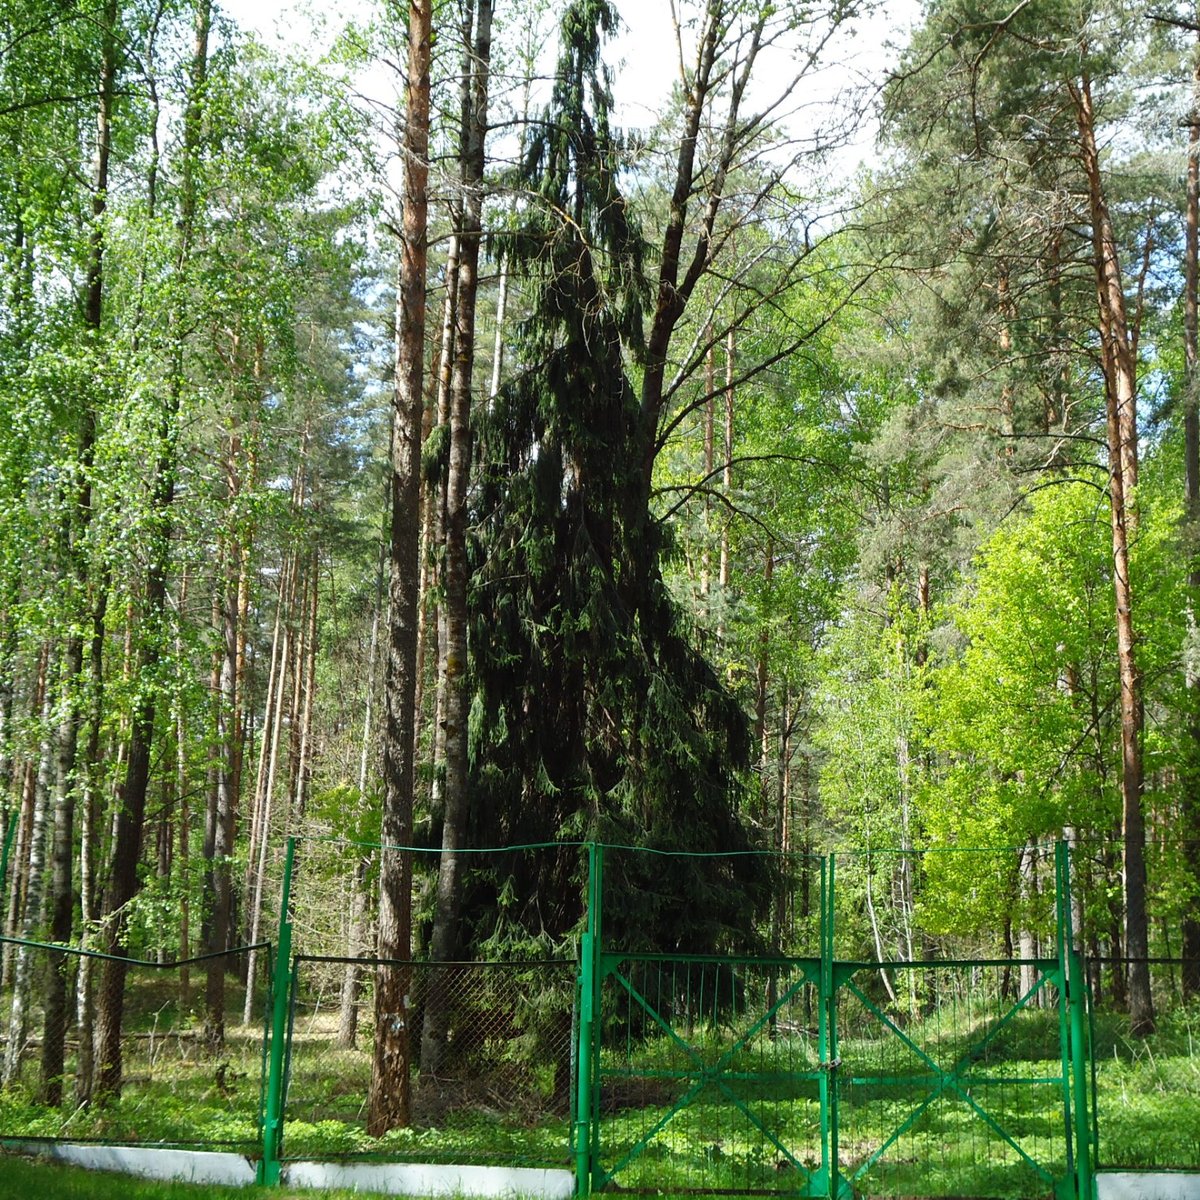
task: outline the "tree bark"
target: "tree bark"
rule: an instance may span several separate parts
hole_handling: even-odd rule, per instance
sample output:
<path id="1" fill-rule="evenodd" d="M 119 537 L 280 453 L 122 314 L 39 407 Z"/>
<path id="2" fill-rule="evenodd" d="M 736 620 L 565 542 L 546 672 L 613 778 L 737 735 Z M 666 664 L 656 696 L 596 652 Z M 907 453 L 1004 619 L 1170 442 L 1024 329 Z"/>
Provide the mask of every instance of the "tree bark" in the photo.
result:
<path id="1" fill-rule="evenodd" d="M 47 812 L 55 743 L 55 736 L 51 717 L 53 688 L 50 681 L 55 669 L 52 654 L 48 654 L 40 717 L 41 731 L 28 852 L 28 884 L 24 898 L 24 908 L 19 935 L 26 940 L 34 938 L 41 920 Z M 1 1080 L 5 1087 L 19 1075 L 28 1018 L 28 1009 L 32 983 L 30 946 L 20 945 L 16 954 L 12 1000 Z"/>
<path id="2" fill-rule="evenodd" d="M 277 775 L 291 633 L 290 609 L 294 601 L 299 556 L 293 553 L 286 556 L 282 567 L 272 648 L 272 665 L 264 714 L 254 820 L 257 830 L 257 840 L 252 830 L 246 889 L 249 900 L 249 943 L 255 944 L 259 937 L 273 801 Z M 242 1021 L 248 1025 L 253 1011 L 253 984 L 257 953 L 253 950 L 248 957 L 248 979 Z"/>
<path id="3" fill-rule="evenodd" d="M 87 704 L 82 684 L 84 661 L 84 635 L 73 629 L 65 649 L 64 693 L 65 713 L 59 735 L 58 783 L 56 788 L 51 883 L 51 940 L 65 944 L 71 940 L 73 921 L 73 862 L 76 802 L 78 793 L 77 750 Z M 98 348 L 103 318 L 105 277 L 105 227 L 117 62 L 118 0 L 106 0 L 100 33 L 101 58 L 98 75 L 97 139 L 92 181 L 92 222 L 89 232 L 84 321 Z M 80 602 L 91 595 L 93 617 L 99 608 L 102 629 L 93 643 L 92 686 L 98 689 L 102 683 L 103 601 L 95 599 L 95 585 L 89 586 L 87 537 L 92 517 L 92 475 L 97 431 L 95 410 L 90 400 L 83 402 L 78 460 L 79 477 L 72 530 L 67 531 L 65 547 Z M 68 961 L 66 955 L 54 953 L 46 983 L 42 1048 L 41 1085 L 44 1102 L 55 1107 L 61 1104 L 68 1003 Z M 85 760 L 84 772 L 91 775 L 95 768 L 95 758 Z M 99 590 L 108 591 L 104 580 Z M 86 748 L 94 748 L 90 737 Z"/>
<path id="4" fill-rule="evenodd" d="M 726 374 L 724 395 L 723 460 L 722 483 L 724 495 L 728 504 L 732 504 L 733 478 L 734 413 L 735 401 L 734 388 L 735 366 L 735 335 L 732 329 L 726 334 L 725 359 Z M 729 588 L 731 576 L 730 542 L 729 537 L 730 521 L 727 511 L 723 520 L 720 544 L 719 571 L 719 583 L 723 593 Z"/>
<path id="5" fill-rule="evenodd" d="M 431 40 L 431 0 L 411 0 L 409 7 L 403 224 L 403 236 L 397 294 L 396 363 L 391 449 L 390 611 L 384 749 L 385 796 L 381 825 L 381 863 L 378 954 L 391 962 L 377 969 L 375 997 L 376 1028 L 367 1127 L 373 1137 L 410 1122 L 410 1021 L 409 1004 L 411 937 L 411 850 L 413 810 L 418 558 L 420 523 L 420 437 L 422 413 L 426 287 Z"/>
<path id="6" fill-rule="evenodd" d="M 215 711 L 214 749 L 216 778 L 206 807 L 203 852 L 205 868 L 204 953 L 217 954 L 228 948 L 231 911 L 232 883 L 230 870 L 232 818 L 236 800 L 233 791 L 236 695 L 237 621 L 236 585 L 231 578 L 240 555 L 236 541 L 230 540 L 220 569 L 214 603 L 215 630 L 218 648 L 212 701 Z M 227 959 L 210 957 L 205 965 L 205 1038 L 211 1051 L 218 1054 L 225 1041 L 225 981 Z"/>
<path id="7" fill-rule="evenodd" d="M 1188 554 L 1189 627 L 1195 630 L 1195 606 L 1200 593 L 1200 547 L 1196 544 L 1200 531 L 1200 314 L 1197 307 L 1200 294 L 1200 50 L 1198 46 L 1193 73 L 1193 109 L 1190 113 L 1186 189 L 1184 312 L 1185 342 L 1184 436 L 1186 545 Z M 1192 899 L 1182 921 L 1182 988 L 1185 999 L 1200 995 L 1200 671 L 1190 663 L 1185 676 L 1189 703 L 1187 768 L 1183 775 L 1181 818 L 1184 857 L 1192 889 Z"/>
<path id="8" fill-rule="evenodd" d="M 117 801 L 111 875 L 104 903 L 106 959 L 102 968 L 97 1017 L 97 1091 L 102 1098 L 119 1095 L 122 1076 L 122 1034 L 125 976 L 127 906 L 138 890 L 137 867 L 140 855 L 157 704 L 154 688 L 143 687 L 133 709 L 124 779 Z M 159 445 L 153 469 L 150 502 L 152 518 L 149 557 L 143 607 L 143 631 L 137 654 L 136 677 L 145 681 L 160 660 L 170 560 L 170 524 L 176 484 L 177 421 L 182 385 L 184 339 L 180 298 L 171 319 L 172 361 L 170 389 L 158 430 Z M 195 43 L 184 123 L 179 238 L 177 266 L 180 275 L 189 260 L 197 205 L 195 166 L 200 146 L 203 97 L 207 74 L 211 0 L 198 0 L 195 15 Z"/>
<path id="9" fill-rule="evenodd" d="M 712 504 L 709 492 L 714 474 L 715 454 L 715 347 L 712 342 L 712 328 L 707 326 L 705 336 L 707 346 L 705 354 L 704 387 L 706 398 L 704 406 L 703 427 L 703 476 L 705 487 L 703 506 L 703 525 L 704 533 L 701 558 L 700 595 L 707 598 L 711 589 L 712 560 L 711 541 L 711 518 Z"/>
<path id="10" fill-rule="evenodd" d="M 375 680 L 381 618 L 384 558 L 381 553 L 373 610 L 368 655 L 365 706 L 358 776 L 358 804 L 365 807 L 370 766 L 374 719 Z M 372 853 L 363 850 L 356 860 L 350 900 L 347 955 L 354 960 L 366 950 L 367 903 L 367 885 Z M 357 1042 L 358 1004 L 361 990 L 362 968 L 358 962 L 350 962 L 345 965 L 340 999 L 337 1044 L 343 1048 L 353 1048 Z M 414 744 L 414 759 L 418 750 Z"/>
<path id="11" fill-rule="evenodd" d="M 469 699 L 467 685 L 467 487 L 469 478 L 476 311 L 481 233 L 493 0 L 476 0 L 474 51 L 471 57 L 473 87 L 470 120 L 464 132 L 462 184 L 464 195 L 459 261 L 450 416 L 450 459 L 447 483 L 445 574 L 446 651 L 445 662 L 445 779 L 441 850 L 430 952 L 433 962 L 452 960 L 458 940 L 461 855 L 469 811 L 467 733 Z M 442 1062 L 448 1033 L 448 999 L 445 972 L 434 971 L 430 977 L 422 1032 L 421 1069 L 436 1074 Z"/>
<path id="12" fill-rule="evenodd" d="M 1107 436 L 1110 462 L 1110 496 L 1120 691 L 1126 952 L 1130 959 L 1130 1031 L 1139 1037 L 1154 1031 L 1154 1018 L 1148 963 L 1148 933 L 1142 753 L 1143 699 L 1135 649 L 1134 603 L 1129 554 L 1129 531 L 1135 520 L 1137 474 L 1136 371 L 1131 349 L 1121 271 L 1096 143 L 1094 114 L 1089 78 L 1085 75 L 1070 87 L 1076 114 L 1082 162 L 1088 187 L 1103 364 L 1106 381 Z"/>

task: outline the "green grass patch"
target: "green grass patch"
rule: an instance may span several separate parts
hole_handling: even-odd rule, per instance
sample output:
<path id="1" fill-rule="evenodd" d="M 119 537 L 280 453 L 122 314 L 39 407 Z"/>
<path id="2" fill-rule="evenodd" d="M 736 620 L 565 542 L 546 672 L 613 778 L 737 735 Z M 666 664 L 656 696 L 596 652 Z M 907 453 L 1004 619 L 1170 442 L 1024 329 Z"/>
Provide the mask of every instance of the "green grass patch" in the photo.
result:
<path id="1" fill-rule="evenodd" d="M 85 1170 L 46 1161 L 25 1159 L 14 1155 L 0 1154 L 0 1195 L 28 1200 L 251 1200 L 253 1196 L 270 1194 L 271 1200 L 352 1200 L 372 1193 L 329 1190 L 270 1189 L 269 1193 L 250 1188 L 142 1180 L 121 1174 Z"/>

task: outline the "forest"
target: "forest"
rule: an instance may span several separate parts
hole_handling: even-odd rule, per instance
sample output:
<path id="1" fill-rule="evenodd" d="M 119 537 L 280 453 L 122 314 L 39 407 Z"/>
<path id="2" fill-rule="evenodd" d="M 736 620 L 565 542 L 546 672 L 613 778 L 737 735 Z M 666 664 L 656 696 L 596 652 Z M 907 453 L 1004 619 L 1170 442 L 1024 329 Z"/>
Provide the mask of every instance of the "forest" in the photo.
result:
<path id="1" fill-rule="evenodd" d="M 672 0 L 658 110 L 621 106 L 637 82 L 611 55 L 624 7 L 609 0 L 381 0 L 284 52 L 247 33 L 212 0 L 0 0 L 0 811 L 3 817 L 3 1083 L 16 1071 L 33 1010 L 46 1098 L 60 1103 L 68 1030 L 80 1104 L 120 1092 L 125 957 L 171 962 L 206 955 L 190 997 L 206 1039 L 221 1043 L 244 981 L 224 952 L 273 938 L 288 837 L 326 848 L 300 869 L 306 915 L 336 955 L 376 954 L 372 1132 L 408 1123 L 407 1062 L 435 1072 L 448 1035 L 437 995 L 409 1022 L 405 961 L 571 958 L 587 905 L 583 842 L 694 853 L 612 873 L 606 931 L 632 949 L 797 952 L 817 910 L 812 858 L 845 851 L 857 955 L 915 961 L 947 946 L 1029 960 L 1054 937 L 1037 919 L 1054 842 L 1071 844 L 1081 942 L 1134 1036 L 1156 1027 L 1152 963 L 1174 961 L 1183 999 L 1200 994 L 1200 28 L 1194 9 L 1128 0 L 927 0 L 888 70 L 861 67 L 887 10 L 866 0 Z M 33 970 L 29 943 L 97 950 Z M 944 850 L 1012 850 L 995 870 Z M 468 852 L 514 846 L 537 851 L 478 860 Z"/>

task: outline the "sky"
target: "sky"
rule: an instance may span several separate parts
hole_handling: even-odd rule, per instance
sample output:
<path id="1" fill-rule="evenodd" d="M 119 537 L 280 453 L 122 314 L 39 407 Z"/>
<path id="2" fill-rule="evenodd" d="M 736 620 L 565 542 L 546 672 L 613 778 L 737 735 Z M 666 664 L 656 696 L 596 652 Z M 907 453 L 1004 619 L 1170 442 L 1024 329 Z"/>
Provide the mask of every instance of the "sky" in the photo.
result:
<path id="1" fill-rule="evenodd" d="M 627 128 L 650 127 L 670 89 L 676 70 L 669 0 L 616 0 L 624 26 L 605 56 L 615 67 L 614 93 L 617 124 Z M 860 19 L 840 37 L 825 56 L 832 65 L 805 81 L 805 100 L 822 105 L 847 88 L 878 86 L 920 12 L 920 0 L 885 0 L 872 15 Z M 306 13 L 316 10 L 328 31 L 339 19 L 364 17 L 371 8 L 369 0 L 339 0 L 332 15 L 328 5 L 301 0 L 220 0 L 222 10 L 246 29 L 254 31 L 266 43 L 295 52 L 309 46 L 319 46 L 328 33 L 314 32 L 314 22 Z M 851 175 L 862 160 L 871 157 L 875 130 L 868 121 L 849 145 L 838 154 L 835 169 L 838 174 Z M 395 78 L 383 70 L 367 73 L 358 86 L 368 95 L 378 90 L 382 99 L 392 100 Z M 789 79 L 794 63 L 782 60 L 772 63 L 769 55 L 764 56 L 757 73 L 764 91 L 770 91 L 773 77 Z M 792 120 L 801 124 L 812 119 L 800 112 Z"/>

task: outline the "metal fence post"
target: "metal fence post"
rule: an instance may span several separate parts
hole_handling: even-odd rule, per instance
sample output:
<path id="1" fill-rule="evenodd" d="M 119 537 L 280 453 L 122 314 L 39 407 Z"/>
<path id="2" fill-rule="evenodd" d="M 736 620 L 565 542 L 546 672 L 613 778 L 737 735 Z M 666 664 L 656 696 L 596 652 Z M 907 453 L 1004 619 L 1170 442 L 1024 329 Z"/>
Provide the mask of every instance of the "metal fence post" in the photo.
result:
<path id="1" fill-rule="evenodd" d="M 1077 1194 L 1080 1200 L 1093 1200 L 1093 1177 L 1091 1155 L 1091 1125 L 1088 1109 L 1088 1085 L 1090 1046 L 1088 1035 L 1087 996 L 1081 957 L 1076 946 L 1070 872 L 1070 847 L 1065 843 L 1060 843 L 1062 851 L 1062 882 L 1064 894 L 1062 901 L 1064 907 L 1069 1029 L 1073 1099 L 1073 1119 Z"/>
<path id="2" fill-rule="evenodd" d="M 1066 840 L 1056 843 L 1056 919 L 1060 979 L 1063 996 L 1060 1002 L 1060 1033 L 1062 1044 L 1064 1103 L 1067 1113 L 1068 1168 L 1073 1178 L 1073 1191 L 1078 1200 L 1092 1200 L 1091 1127 L 1088 1106 L 1088 1054 L 1086 993 L 1081 959 L 1075 947 L 1070 872 L 1070 849 Z"/>
<path id="3" fill-rule="evenodd" d="M 595 1023 L 598 1006 L 602 892 L 603 847 L 593 842 L 587 844 L 588 863 L 587 926 L 582 939 L 579 986 L 579 1008 L 576 1093 L 576 1122 L 573 1134 L 575 1163 L 575 1194 L 582 1199 L 591 1195 L 593 1170 L 599 1134 L 598 1125 L 599 1112 L 594 1109 L 595 1043 Z"/>
<path id="4" fill-rule="evenodd" d="M 290 987 L 292 930 L 290 897 L 296 842 L 295 836 L 287 840 L 282 889 L 277 953 L 272 978 L 272 1014 L 266 1100 L 264 1108 L 262 1155 L 257 1174 L 257 1183 L 265 1185 L 278 1185 L 281 1174 L 279 1156 L 282 1128 L 282 1085 Z"/>
<path id="5" fill-rule="evenodd" d="M 818 1085 L 821 1128 L 821 1168 L 826 1197 L 837 1200 L 840 1188 L 838 1162 L 838 1087 L 837 1083 L 838 1049 L 836 1013 L 835 932 L 835 862 L 833 853 L 829 853 L 821 861 L 819 938 L 820 960 L 818 975 L 818 1049 L 820 1077 Z"/>
<path id="6" fill-rule="evenodd" d="M 835 934 L 836 889 L 835 855 L 831 850 L 828 856 L 828 884 L 825 898 L 826 908 L 822 923 L 825 931 L 825 941 L 822 972 L 826 979 L 824 1000 L 828 1007 L 826 1023 L 826 1044 L 827 1056 L 824 1073 L 827 1083 L 827 1114 L 829 1157 L 829 1194 L 832 1200 L 839 1200 L 841 1189 L 839 1174 L 839 1105 L 838 1068 L 840 1064 L 837 1024 L 837 991 Z"/>

